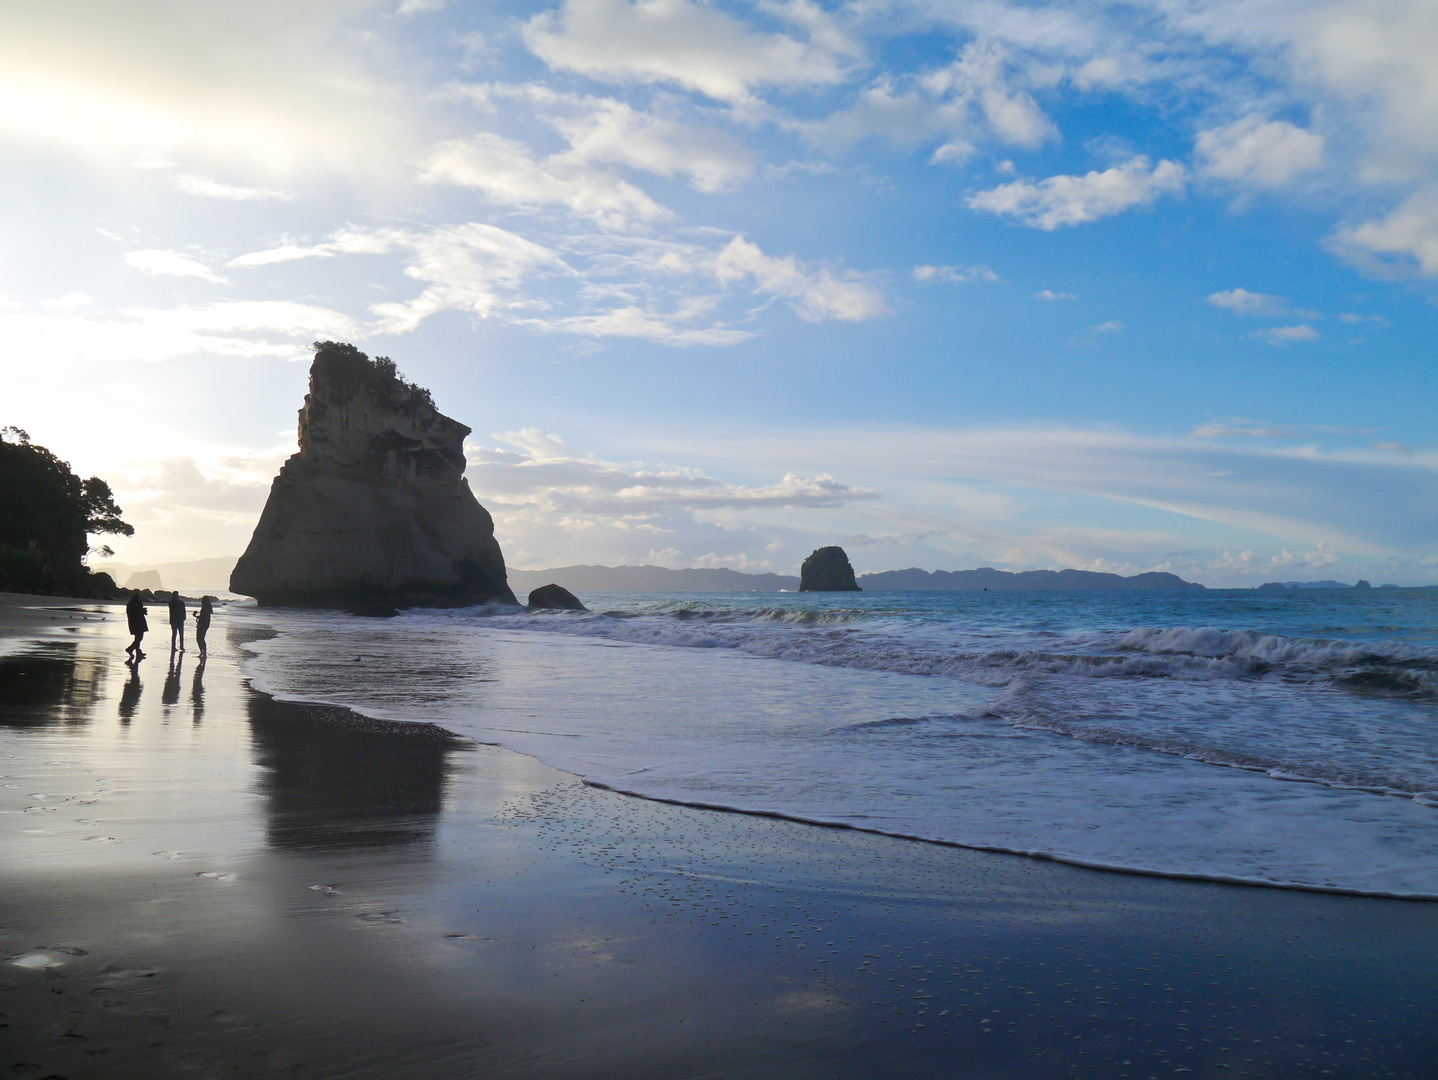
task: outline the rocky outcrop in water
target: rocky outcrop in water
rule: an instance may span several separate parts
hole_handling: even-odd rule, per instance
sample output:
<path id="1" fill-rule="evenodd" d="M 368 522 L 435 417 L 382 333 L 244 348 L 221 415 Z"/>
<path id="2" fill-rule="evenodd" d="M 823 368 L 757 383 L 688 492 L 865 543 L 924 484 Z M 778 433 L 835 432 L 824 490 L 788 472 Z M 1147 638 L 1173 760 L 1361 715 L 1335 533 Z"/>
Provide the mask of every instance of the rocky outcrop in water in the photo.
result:
<path id="1" fill-rule="evenodd" d="M 816 549 L 801 565 L 800 591 L 862 591 L 856 581 L 854 572 L 846 554 L 842 548 L 837 546 L 827 546 Z"/>
<path id="2" fill-rule="evenodd" d="M 527 599 L 527 607 L 531 610 L 551 609 L 556 610 L 586 611 L 587 609 L 575 595 L 560 585 L 551 583 L 532 590 Z"/>
<path id="3" fill-rule="evenodd" d="M 475 500 L 464 477 L 463 441 L 471 429 L 437 411 L 428 392 L 401 379 L 387 358 L 372 360 L 351 345 L 323 341 L 316 345 L 309 390 L 299 415 L 299 451 L 283 465 L 249 545 L 230 577 L 230 588 L 268 605 L 340 607 L 380 603 L 402 606 L 457 606 L 494 601 L 515 604 L 490 514 Z"/>

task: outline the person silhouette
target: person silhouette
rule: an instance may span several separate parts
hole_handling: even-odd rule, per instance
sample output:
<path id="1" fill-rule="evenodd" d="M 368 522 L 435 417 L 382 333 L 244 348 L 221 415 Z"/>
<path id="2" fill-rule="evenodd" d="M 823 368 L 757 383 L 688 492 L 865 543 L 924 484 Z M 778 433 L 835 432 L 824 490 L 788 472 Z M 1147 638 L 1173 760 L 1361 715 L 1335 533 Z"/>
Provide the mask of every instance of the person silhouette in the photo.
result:
<path id="1" fill-rule="evenodd" d="M 201 598 L 201 605 L 195 616 L 197 623 L 195 630 L 195 635 L 201 657 L 207 653 L 206 636 L 212 617 L 212 599 L 208 594 Z"/>
<path id="2" fill-rule="evenodd" d="M 125 607 L 129 632 L 135 637 L 125 651 L 136 662 L 145 655 L 140 648 L 142 639 L 148 629 L 145 605 L 140 592 L 133 592 Z"/>
<path id="3" fill-rule="evenodd" d="M 177 639 L 179 651 L 184 652 L 184 631 L 187 618 L 185 604 L 178 591 L 172 591 L 168 605 L 170 625 L 172 633 L 171 642 L 171 650 L 175 652 Z"/>

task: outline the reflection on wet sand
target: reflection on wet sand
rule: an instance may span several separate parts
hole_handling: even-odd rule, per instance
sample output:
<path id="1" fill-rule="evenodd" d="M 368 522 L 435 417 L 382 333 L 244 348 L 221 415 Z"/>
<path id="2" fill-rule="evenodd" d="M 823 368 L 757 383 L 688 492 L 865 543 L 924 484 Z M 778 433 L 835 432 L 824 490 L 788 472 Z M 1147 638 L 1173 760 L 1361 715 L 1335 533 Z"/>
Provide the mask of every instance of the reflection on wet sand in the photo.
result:
<path id="1" fill-rule="evenodd" d="M 119 699 L 118 709 L 122 724 L 128 725 L 134 716 L 138 706 L 142 689 L 142 685 L 139 675 L 139 661 L 128 663 L 129 672 L 128 677 Z"/>
<path id="2" fill-rule="evenodd" d="M 178 704 L 180 693 L 180 684 L 183 662 L 183 654 L 172 650 L 167 674 L 162 690 L 161 704 L 166 706 L 166 716 L 170 707 Z"/>
<path id="3" fill-rule="evenodd" d="M 203 677 L 206 659 L 203 653 L 197 663 L 193 678 L 191 694 L 193 724 L 198 725 L 202 722 L 204 710 L 204 696 Z"/>
<path id="4" fill-rule="evenodd" d="M 0 725 L 15 727 L 39 727 L 87 722 L 101 697 L 108 668 L 108 658 L 93 655 L 79 656 L 77 642 L 66 641 L 45 644 L 19 654 L 0 658 Z"/>
<path id="5" fill-rule="evenodd" d="M 256 764 L 268 770 L 259 787 L 267 798 L 267 838 L 274 847 L 302 849 L 431 844 L 443 806 L 446 780 L 452 768 L 451 754 L 465 746 L 465 741 L 436 727 L 371 720 L 340 707 L 279 702 L 255 692 L 247 702 Z"/>

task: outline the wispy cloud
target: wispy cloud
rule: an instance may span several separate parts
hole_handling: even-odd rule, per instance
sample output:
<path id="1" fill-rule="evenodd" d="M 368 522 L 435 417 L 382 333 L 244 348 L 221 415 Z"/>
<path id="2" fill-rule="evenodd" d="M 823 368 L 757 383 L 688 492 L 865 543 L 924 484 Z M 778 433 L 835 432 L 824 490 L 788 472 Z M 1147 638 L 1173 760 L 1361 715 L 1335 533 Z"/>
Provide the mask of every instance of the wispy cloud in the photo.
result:
<path id="1" fill-rule="evenodd" d="M 1288 309 L 1287 301 L 1280 296 L 1258 293 L 1241 288 L 1236 288 L 1211 294 L 1207 298 L 1211 305 L 1228 310 L 1239 315 L 1280 315 Z"/>
<path id="2" fill-rule="evenodd" d="M 1102 338 L 1122 333 L 1125 328 L 1124 322 L 1117 320 L 1110 320 L 1087 328 L 1073 335 L 1066 343 L 1070 346 L 1096 346 Z"/>
<path id="3" fill-rule="evenodd" d="M 155 249 L 144 249 L 128 253 L 123 257 L 126 264 L 148 275 L 160 275 L 180 277 L 194 277 L 218 284 L 228 284 L 226 279 L 216 274 L 202 262 L 181 252 Z"/>
<path id="4" fill-rule="evenodd" d="M 828 13 L 809 0 L 790 0 L 772 5 L 771 12 L 794 27 L 796 34 L 757 32 L 729 14 L 685 0 L 669 0 L 663 3 L 632 3 L 628 0 L 566 0 L 559 12 L 537 14 L 523 26 L 524 41 L 550 67 L 617 82 L 666 83 L 690 89 L 722 101 L 744 102 L 758 86 L 797 86 L 836 83 L 862 52 Z"/>
<path id="5" fill-rule="evenodd" d="M 1296 324 L 1287 326 L 1273 327 L 1253 332 L 1252 336 L 1268 342 L 1273 345 L 1282 345 L 1313 342 L 1321 339 L 1321 333 L 1309 324 Z"/>
<path id="6" fill-rule="evenodd" d="M 970 283 L 979 281 L 988 282 L 999 281 L 999 275 L 990 268 L 982 265 L 967 266 L 955 265 L 925 265 L 914 266 L 911 273 L 912 279 L 923 284 L 936 283 Z"/>
<path id="7" fill-rule="evenodd" d="M 277 189 L 263 189 L 230 184 L 217 181 L 195 174 L 182 174 L 175 179 L 175 189 L 183 193 L 224 200 L 237 201 L 275 200 L 288 201 L 296 197 L 294 193 Z"/>

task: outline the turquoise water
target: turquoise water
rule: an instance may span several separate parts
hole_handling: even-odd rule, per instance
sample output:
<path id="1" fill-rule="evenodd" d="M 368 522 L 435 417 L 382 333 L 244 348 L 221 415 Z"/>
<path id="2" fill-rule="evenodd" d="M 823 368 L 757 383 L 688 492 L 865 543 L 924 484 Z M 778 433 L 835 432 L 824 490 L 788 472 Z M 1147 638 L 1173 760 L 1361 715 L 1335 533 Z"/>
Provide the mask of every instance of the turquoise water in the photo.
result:
<path id="1" fill-rule="evenodd" d="M 248 666 L 260 685 L 285 696 L 333 701 L 388 718 L 436 721 L 464 734 L 517 749 L 602 784 L 638 794 L 1145 872 L 1412 896 L 1438 896 L 1438 590 L 1145 593 L 616 594 L 585 597 L 591 613 L 523 613 L 492 609 L 410 612 L 388 621 L 288 611 L 242 615 L 281 626 L 281 638 L 258 644 Z"/>

